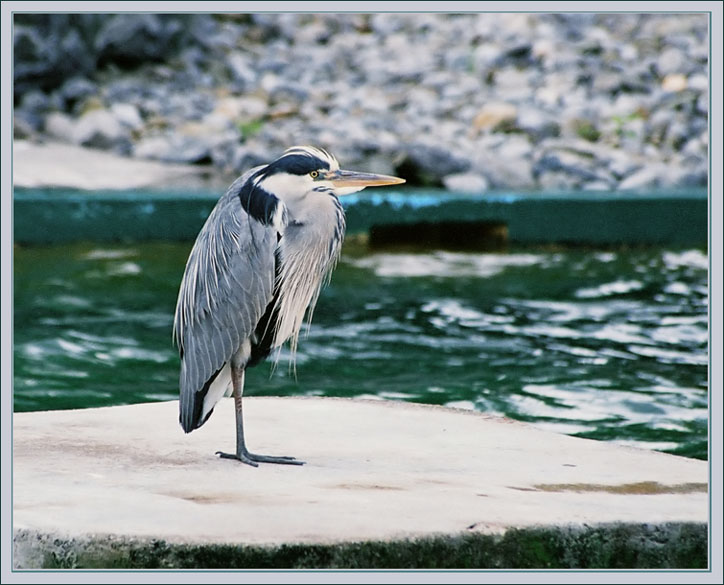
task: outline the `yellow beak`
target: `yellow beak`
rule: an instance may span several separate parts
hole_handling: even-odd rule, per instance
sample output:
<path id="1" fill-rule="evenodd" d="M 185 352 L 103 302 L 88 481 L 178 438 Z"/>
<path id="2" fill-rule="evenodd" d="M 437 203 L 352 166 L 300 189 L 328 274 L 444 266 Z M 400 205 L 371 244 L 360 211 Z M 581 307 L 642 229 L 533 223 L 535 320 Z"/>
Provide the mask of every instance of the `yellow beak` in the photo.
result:
<path id="1" fill-rule="evenodd" d="M 364 187 L 393 185 L 405 183 L 405 180 L 397 177 L 377 174 L 343 170 L 338 170 L 334 171 L 328 171 L 321 179 L 332 183 L 334 187 L 340 188 L 355 187 Z"/>

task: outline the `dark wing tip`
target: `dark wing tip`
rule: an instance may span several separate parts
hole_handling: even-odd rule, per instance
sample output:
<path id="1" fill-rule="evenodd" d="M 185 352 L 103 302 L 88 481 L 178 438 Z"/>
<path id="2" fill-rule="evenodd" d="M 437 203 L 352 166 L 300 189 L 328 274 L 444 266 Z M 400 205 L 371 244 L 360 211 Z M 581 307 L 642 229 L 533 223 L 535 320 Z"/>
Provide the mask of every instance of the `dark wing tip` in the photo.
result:
<path id="1" fill-rule="evenodd" d="M 224 363 L 205 383 L 199 391 L 189 393 L 181 392 L 181 398 L 179 402 L 179 421 L 185 433 L 189 433 L 204 424 L 208 419 L 213 411 L 213 407 L 206 416 L 202 418 L 204 400 L 211 385 L 226 364 Z"/>

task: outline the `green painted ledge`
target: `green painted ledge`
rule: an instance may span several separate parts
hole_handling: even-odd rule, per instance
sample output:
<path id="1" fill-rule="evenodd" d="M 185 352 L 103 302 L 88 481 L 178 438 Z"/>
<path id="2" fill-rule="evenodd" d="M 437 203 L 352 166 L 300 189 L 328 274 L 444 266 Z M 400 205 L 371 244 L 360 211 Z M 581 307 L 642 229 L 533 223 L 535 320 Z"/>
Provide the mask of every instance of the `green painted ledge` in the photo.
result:
<path id="1" fill-rule="evenodd" d="M 476 241 L 475 233 L 488 231 L 506 243 L 518 244 L 643 245 L 706 245 L 708 234 L 708 199 L 705 191 L 648 194 L 644 193 L 558 193 L 536 194 L 495 193 L 481 195 L 399 189 L 392 191 L 368 189 L 364 192 L 343 198 L 349 234 L 384 232 L 387 241 L 399 234 L 402 243 L 410 243 L 409 238 L 434 233 L 430 226 L 442 226 L 450 233 L 458 232 L 456 243 L 460 244 L 460 223 L 476 226 L 471 230 L 473 248 Z M 144 190 L 91 192 L 66 189 L 16 189 L 14 193 L 14 241 L 19 244 L 52 244 L 83 240 L 103 241 L 193 240 L 219 197 L 219 193 Z"/>

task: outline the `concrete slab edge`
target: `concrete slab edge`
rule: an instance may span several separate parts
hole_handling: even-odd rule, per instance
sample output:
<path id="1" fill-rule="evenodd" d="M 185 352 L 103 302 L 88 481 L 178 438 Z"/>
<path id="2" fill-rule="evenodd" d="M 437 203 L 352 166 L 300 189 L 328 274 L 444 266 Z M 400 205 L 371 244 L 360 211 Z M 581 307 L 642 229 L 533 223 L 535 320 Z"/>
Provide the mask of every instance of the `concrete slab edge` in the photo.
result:
<path id="1" fill-rule="evenodd" d="M 33 530 L 15 529 L 13 543 L 13 570 L 52 569 L 358 569 L 691 569 L 705 570 L 708 565 L 708 528 L 704 523 L 678 523 L 644 524 L 611 523 L 596 525 L 568 525 L 515 528 L 498 535 L 480 532 L 471 527 L 469 532 L 452 535 L 435 535 L 412 539 L 311 544 L 304 543 L 269 546 L 246 545 L 239 543 L 183 543 L 105 535 L 74 537 L 41 533 Z"/>

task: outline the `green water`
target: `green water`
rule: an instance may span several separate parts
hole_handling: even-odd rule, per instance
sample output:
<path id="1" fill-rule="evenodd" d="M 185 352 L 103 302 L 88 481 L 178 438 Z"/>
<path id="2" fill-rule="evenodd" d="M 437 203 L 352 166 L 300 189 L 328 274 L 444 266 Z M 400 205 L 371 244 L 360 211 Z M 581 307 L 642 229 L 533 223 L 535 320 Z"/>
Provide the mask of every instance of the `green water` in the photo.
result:
<path id="1" fill-rule="evenodd" d="M 370 254 L 346 245 L 341 263 L 319 302 L 310 332 L 300 341 L 295 377 L 283 352 L 277 369 L 265 364 L 249 371 L 245 395 L 302 395 L 362 397 L 440 404 L 501 414 L 562 433 L 635 445 L 707 459 L 708 412 L 707 256 L 697 249 L 519 251 L 491 254 L 441 252 Z M 14 403 L 16 411 L 77 408 L 175 399 L 179 360 L 171 342 L 172 317 L 179 283 L 191 242 L 15 248 L 14 255 Z"/>

